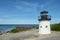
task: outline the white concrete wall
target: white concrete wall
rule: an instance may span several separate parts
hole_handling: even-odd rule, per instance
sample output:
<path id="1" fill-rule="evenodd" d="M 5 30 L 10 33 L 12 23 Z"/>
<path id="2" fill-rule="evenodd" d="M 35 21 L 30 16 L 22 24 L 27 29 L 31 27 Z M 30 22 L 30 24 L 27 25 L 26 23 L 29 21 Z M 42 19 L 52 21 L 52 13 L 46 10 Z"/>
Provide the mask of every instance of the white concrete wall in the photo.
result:
<path id="1" fill-rule="evenodd" d="M 50 34 L 51 33 L 50 26 L 50 21 L 46 20 L 47 21 L 40 21 L 39 24 L 39 34 Z M 42 27 L 41 28 L 41 26 L 42 26 Z M 46 28 L 46 26 L 47 26 L 47 27 Z"/>

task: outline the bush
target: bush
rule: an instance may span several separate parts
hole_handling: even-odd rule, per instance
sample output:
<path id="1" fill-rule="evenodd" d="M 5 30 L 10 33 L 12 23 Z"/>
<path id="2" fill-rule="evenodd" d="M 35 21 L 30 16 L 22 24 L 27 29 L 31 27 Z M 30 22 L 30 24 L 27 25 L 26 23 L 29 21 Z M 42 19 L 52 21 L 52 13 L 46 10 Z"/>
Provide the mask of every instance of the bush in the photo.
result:
<path id="1" fill-rule="evenodd" d="M 9 32 L 14 33 L 20 32 L 16 29 L 13 29 Z"/>
<path id="2" fill-rule="evenodd" d="M 60 23 L 56 24 L 52 24 L 51 26 L 51 30 L 56 31 L 60 31 Z"/>
<path id="3" fill-rule="evenodd" d="M 39 27 L 36 27 L 36 29 L 39 29 Z"/>

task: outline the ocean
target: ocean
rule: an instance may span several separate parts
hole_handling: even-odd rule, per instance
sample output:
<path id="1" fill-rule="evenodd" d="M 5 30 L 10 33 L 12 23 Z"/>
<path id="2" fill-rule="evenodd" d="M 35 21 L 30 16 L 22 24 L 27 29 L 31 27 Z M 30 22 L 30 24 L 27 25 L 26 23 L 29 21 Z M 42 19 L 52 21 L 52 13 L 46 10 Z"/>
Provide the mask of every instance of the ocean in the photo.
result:
<path id="1" fill-rule="evenodd" d="M 0 24 L 0 31 L 5 32 L 10 31 L 12 29 L 17 27 L 18 26 L 26 26 L 24 27 L 29 26 L 38 26 L 38 24 Z"/>

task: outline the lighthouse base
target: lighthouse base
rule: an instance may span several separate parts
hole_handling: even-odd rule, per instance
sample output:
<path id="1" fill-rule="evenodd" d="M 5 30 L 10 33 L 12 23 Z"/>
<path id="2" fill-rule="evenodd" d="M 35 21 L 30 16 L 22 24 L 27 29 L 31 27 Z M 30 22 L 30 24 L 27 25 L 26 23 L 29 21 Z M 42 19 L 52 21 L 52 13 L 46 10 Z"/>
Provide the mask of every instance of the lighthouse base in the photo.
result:
<path id="1" fill-rule="evenodd" d="M 45 33 L 39 32 L 39 34 L 51 34 L 51 32 L 46 33 L 44 32 Z"/>
<path id="2" fill-rule="evenodd" d="M 39 26 L 39 34 L 50 34 L 51 33 L 50 26 L 50 21 L 46 20 L 42 21 L 40 21 Z"/>

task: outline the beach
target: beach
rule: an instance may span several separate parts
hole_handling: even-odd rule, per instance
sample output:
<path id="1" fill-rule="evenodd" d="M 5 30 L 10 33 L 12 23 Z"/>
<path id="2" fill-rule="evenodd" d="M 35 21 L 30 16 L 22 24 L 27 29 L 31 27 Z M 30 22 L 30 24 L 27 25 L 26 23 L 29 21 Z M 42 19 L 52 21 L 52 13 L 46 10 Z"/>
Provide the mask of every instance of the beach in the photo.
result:
<path id="1" fill-rule="evenodd" d="M 2 35 L 0 35 L 0 40 L 60 40 L 60 32 L 58 32 L 52 31 L 52 33 L 47 35 L 42 35 L 38 33 L 38 29 L 34 29 L 36 30 L 30 30 L 17 33 L 6 33 Z"/>

